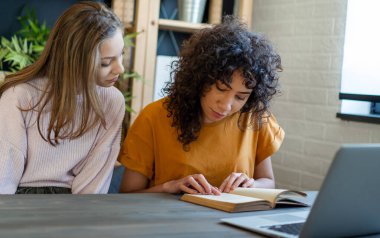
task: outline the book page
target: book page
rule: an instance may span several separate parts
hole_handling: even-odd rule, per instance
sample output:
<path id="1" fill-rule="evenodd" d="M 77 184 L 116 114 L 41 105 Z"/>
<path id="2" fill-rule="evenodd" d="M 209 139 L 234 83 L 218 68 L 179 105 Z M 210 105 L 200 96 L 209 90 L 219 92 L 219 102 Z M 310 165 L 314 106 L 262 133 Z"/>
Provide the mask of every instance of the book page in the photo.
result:
<path id="1" fill-rule="evenodd" d="M 234 194 L 236 194 L 244 196 L 252 197 L 266 200 L 274 204 L 278 195 L 288 190 L 283 189 L 273 189 L 255 188 L 241 188 L 239 187 L 229 193 Z"/>
<path id="2" fill-rule="evenodd" d="M 244 196 L 225 193 L 220 194 L 222 195 L 208 195 L 188 194 L 184 194 L 180 199 L 180 200 L 197 204 L 229 212 L 253 211 L 256 210 L 267 210 L 272 208 L 271 204 L 267 201 L 260 199 Z"/>
<path id="3" fill-rule="evenodd" d="M 186 194 L 187 197 L 192 196 L 190 197 L 194 197 L 194 199 L 201 198 L 214 201 L 218 201 L 223 202 L 236 204 L 249 202 L 262 201 L 262 199 L 244 196 L 241 196 L 227 193 L 223 193 L 220 195 L 210 195 Z"/>

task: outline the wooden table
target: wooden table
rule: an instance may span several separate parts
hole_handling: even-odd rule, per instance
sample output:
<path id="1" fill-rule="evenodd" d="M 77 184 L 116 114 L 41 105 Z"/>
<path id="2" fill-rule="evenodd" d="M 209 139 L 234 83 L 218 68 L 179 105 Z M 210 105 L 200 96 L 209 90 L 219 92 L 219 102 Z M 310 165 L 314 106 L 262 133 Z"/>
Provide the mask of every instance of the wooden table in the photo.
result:
<path id="1" fill-rule="evenodd" d="M 110 194 L 106 195 L 0 195 L 0 237 L 10 237 L 14 238 L 23 237 L 77 237 L 84 238 L 143 237 L 262 237 L 256 234 L 220 223 L 220 218 L 240 216 L 259 215 L 271 213 L 285 212 L 289 209 L 298 210 L 304 210 L 309 208 L 280 208 L 268 211 L 249 212 L 237 213 L 232 214 L 184 202 L 178 200 L 179 196 L 167 194 Z M 311 192 L 308 199 L 310 203 L 315 197 L 316 192 Z"/>

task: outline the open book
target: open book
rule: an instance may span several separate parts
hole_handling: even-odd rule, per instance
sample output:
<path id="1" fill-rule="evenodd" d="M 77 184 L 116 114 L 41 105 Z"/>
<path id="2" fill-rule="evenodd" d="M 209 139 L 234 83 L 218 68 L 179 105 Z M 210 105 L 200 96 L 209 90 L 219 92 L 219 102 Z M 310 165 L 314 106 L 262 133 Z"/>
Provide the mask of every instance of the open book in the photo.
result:
<path id="1" fill-rule="evenodd" d="M 280 189 L 245 188 L 237 188 L 229 193 L 222 193 L 220 196 L 216 195 L 185 194 L 180 198 L 181 200 L 229 212 L 237 212 L 261 210 L 269 210 L 279 205 L 294 206 L 309 206 L 298 199 L 308 196 L 304 193 L 299 191 Z"/>

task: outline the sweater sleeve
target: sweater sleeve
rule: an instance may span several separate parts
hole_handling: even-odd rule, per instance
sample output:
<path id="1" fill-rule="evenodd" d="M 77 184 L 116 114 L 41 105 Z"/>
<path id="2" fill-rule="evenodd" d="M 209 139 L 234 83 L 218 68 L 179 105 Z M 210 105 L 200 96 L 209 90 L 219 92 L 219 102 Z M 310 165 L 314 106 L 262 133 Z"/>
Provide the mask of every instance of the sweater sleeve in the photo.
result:
<path id="1" fill-rule="evenodd" d="M 15 193 L 23 173 L 25 164 L 27 147 L 27 139 L 25 121 L 21 110 L 22 106 L 18 94 L 19 91 L 14 88 L 11 88 L 2 94 L 0 101 L 0 194 L 13 194 Z"/>
<path id="2" fill-rule="evenodd" d="M 110 105 L 107 105 L 108 109 L 104 111 L 107 119 L 107 129 L 100 125 L 93 148 L 83 162 L 77 165 L 77 166 L 73 171 L 75 175 L 72 185 L 72 194 L 86 194 L 107 193 L 109 188 L 114 167 L 120 148 L 121 126 L 125 111 L 124 98 L 120 92 L 120 96 Z"/>

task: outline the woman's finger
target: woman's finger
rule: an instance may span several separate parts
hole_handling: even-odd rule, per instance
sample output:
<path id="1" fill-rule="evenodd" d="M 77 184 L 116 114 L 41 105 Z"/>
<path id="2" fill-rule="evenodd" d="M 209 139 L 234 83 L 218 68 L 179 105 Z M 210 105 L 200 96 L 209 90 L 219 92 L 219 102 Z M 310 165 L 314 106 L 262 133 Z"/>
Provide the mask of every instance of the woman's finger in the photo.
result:
<path id="1" fill-rule="evenodd" d="M 227 193 L 231 191 L 232 184 L 233 184 L 240 174 L 236 173 L 232 173 L 229 177 L 229 178 L 224 189 L 223 188 L 222 192 L 226 192 Z"/>
<path id="2" fill-rule="evenodd" d="M 222 183 L 219 188 L 219 190 L 223 192 L 228 181 L 229 181 L 229 177 L 231 176 L 228 176 Z"/>
<path id="3" fill-rule="evenodd" d="M 195 194 L 199 193 L 198 191 L 189 187 L 182 183 L 179 187 L 182 192 L 191 194 Z"/>
<path id="4" fill-rule="evenodd" d="M 254 187 L 254 182 L 256 181 L 252 178 L 249 179 L 242 184 L 242 187 L 246 188 L 250 188 Z"/>
<path id="5" fill-rule="evenodd" d="M 216 187 L 211 187 L 211 193 L 214 195 L 221 195 L 221 191 Z"/>
<path id="6" fill-rule="evenodd" d="M 248 177 L 247 175 L 242 173 L 234 182 L 231 187 L 231 191 L 232 190 L 238 187 L 250 179 Z"/>
<path id="7" fill-rule="evenodd" d="M 197 191 L 198 191 L 198 193 L 204 194 L 206 193 L 202 185 L 198 183 L 198 182 L 193 176 L 189 176 L 187 180 L 188 187 L 189 186 L 190 186 Z"/>
<path id="8" fill-rule="evenodd" d="M 207 194 L 212 194 L 211 188 L 213 187 L 213 186 L 209 184 L 205 177 L 201 174 L 197 174 L 199 175 L 193 175 L 194 178 L 203 189 L 206 195 Z"/>

